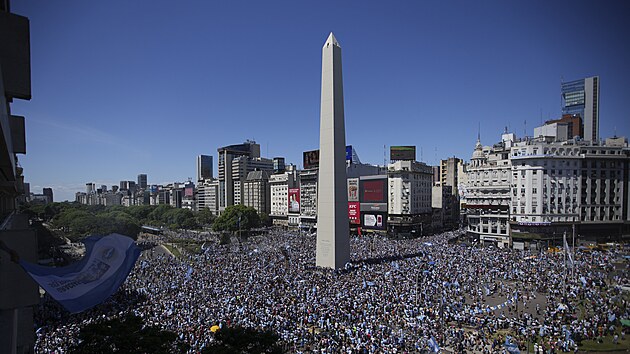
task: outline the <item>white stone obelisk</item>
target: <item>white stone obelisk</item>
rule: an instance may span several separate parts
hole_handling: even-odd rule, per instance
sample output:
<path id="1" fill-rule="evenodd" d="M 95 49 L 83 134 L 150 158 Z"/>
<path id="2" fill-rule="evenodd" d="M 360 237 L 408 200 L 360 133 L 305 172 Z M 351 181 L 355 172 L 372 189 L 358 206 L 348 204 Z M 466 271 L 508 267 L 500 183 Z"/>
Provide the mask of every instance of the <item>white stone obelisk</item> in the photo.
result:
<path id="1" fill-rule="evenodd" d="M 338 269 L 344 267 L 350 258 L 348 203 L 345 154 L 345 131 L 341 55 L 341 48 L 331 32 L 322 49 L 322 73 L 321 96 L 320 125 L 320 148 L 318 184 L 316 266 Z"/>

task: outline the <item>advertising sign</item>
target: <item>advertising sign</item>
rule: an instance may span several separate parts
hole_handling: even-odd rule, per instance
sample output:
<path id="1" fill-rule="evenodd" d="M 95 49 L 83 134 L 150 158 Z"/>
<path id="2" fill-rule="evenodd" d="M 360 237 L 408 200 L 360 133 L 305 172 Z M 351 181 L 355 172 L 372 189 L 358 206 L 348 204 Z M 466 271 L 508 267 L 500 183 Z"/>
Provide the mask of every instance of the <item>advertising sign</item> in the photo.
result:
<path id="1" fill-rule="evenodd" d="M 184 196 L 187 197 L 193 197 L 194 195 L 194 187 L 192 186 L 187 186 L 184 190 Z"/>
<path id="2" fill-rule="evenodd" d="M 304 169 L 311 169 L 319 167 L 319 150 L 313 150 L 309 151 L 303 152 L 303 165 Z M 353 149 L 351 145 L 347 145 L 346 148 L 346 160 L 352 163 L 353 161 L 352 157 L 352 153 Z"/>
<path id="3" fill-rule="evenodd" d="M 361 224 L 360 213 L 360 203 L 358 202 L 348 202 L 348 215 L 350 223 L 351 224 L 355 225 L 359 225 Z"/>
<path id="4" fill-rule="evenodd" d="M 308 169 L 317 168 L 319 167 L 319 150 L 311 150 L 313 151 L 309 151 L 303 152 L 303 165 L 304 169 Z"/>
<path id="5" fill-rule="evenodd" d="M 404 160 L 408 160 L 415 161 L 416 159 L 416 146 L 390 146 L 390 161 Z"/>
<path id="6" fill-rule="evenodd" d="M 362 212 L 386 212 L 388 211 L 388 207 L 387 203 L 360 203 L 360 208 Z"/>
<path id="7" fill-rule="evenodd" d="M 387 203 L 387 178 L 380 178 L 378 179 L 360 180 L 360 201 L 367 203 Z"/>
<path id="8" fill-rule="evenodd" d="M 363 225 L 362 225 L 364 229 L 379 230 L 387 230 L 387 218 L 385 213 L 373 213 L 362 213 L 363 221 Z"/>
<path id="9" fill-rule="evenodd" d="M 289 188 L 288 191 L 288 211 L 291 213 L 299 213 L 300 211 L 300 192 L 299 188 Z"/>
<path id="10" fill-rule="evenodd" d="M 359 200 L 359 179 L 357 178 L 348 178 L 347 180 L 348 194 L 348 201 L 351 202 L 358 202 Z"/>

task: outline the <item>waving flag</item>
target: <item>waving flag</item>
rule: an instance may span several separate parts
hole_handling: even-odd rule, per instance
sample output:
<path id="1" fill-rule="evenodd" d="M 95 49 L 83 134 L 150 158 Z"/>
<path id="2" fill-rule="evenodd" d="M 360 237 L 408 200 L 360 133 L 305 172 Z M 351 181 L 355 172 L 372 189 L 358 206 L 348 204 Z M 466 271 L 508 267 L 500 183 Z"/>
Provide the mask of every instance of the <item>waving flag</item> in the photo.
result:
<path id="1" fill-rule="evenodd" d="M 440 351 L 440 348 L 437 342 L 433 336 L 429 339 L 428 344 L 431 350 L 432 351 L 436 353 Z"/>
<path id="2" fill-rule="evenodd" d="M 508 353 L 513 354 L 520 354 L 520 349 L 519 351 L 518 345 L 512 342 L 512 337 L 510 336 L 506 336 L 506 340 L 505 341 L 504 346 Z"/>
<path id="3" fill-rule="evenodd" d="M 566 237 L 566 232 L 563 239 L 564 247 L 565 254 L 567 255 L 569 262 L 569 268 L 572 268 L 574 265 L 574 263 Z"/>
<path id="4" fill-rule="evenodd" d="M 35 281 L 50 295 L 71 313 L 81 312 L 102 302 L 114 294 L 129 274 L 141 252 L 130 237 L 117 234 L 111 234 L 107 236 L 90 236 L 83 241 L 86 248 L 86 253 L 82 260 L 69 266 L 56 268 L 41 266 L 20 260 L 20 264 Z"/>

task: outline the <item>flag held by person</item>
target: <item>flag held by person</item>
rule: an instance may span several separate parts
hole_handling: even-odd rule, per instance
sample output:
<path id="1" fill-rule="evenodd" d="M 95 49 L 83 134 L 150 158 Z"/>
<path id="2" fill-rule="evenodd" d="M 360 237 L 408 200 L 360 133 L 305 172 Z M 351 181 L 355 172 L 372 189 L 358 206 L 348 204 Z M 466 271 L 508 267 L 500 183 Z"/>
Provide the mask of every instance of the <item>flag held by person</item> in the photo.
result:
<path id="1" fill-rule="evenodd" d="M 504 346 L 507 352 L 511 354 L 520 354 L 520 349 L 519 351 L 518 345 L 513 342 L 512 341 L 512 337 L 510 336 L 506 336 Z"/>
<path id="2" fill-rule="evenodd" d="M 440 351 L 440 348 L 437 342 L 433 336 L 429 339 L 428 344 L 431 350 L 432 351 L 436 353 Z"/>
<path id="3" fill-rule="evenodd" d="M 131 237 L 118 234 L 111 234 L 107 236 L 91 236 L 83 240 L 86 250 L 83 259 L 68 266 L 55 268 L 29 263 L 21 260 L 20 264 L 31 277 L 52 297 L 71 313 L 78 313 L 95 306 L 104 301 L 117 291 L 132 269 L 141 252 Z"/>

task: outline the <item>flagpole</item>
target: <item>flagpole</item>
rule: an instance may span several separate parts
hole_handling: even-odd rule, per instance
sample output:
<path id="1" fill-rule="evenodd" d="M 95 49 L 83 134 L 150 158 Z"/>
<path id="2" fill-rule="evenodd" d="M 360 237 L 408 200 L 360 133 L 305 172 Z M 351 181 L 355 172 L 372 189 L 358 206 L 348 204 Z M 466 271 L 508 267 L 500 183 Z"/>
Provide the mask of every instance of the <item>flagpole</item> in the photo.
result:
<path id="1" fill-rule="evenodd" d="M 566 238 L 566 231 L 565 229 L 563 236 L 563 243 L 564 253 L 563 251 L 564 257 L 564 266 L 565 264 L 564 271 L 564 277 L 563 296 L 563 302 L 565 297 L 566 299 L 566 292 L 567 272 L 567 253 L 568 251 L 566 245 L 567 245 Z"/>
<path id="2" fill-rule="evenodd" d="M 572 256 L 573 262 L 572 266 L 572 270 L 571 274 L 573 278 L 574 275 L 574 270 L 576 266 L 575 260 L 576 262 L 575 251 L 575 223 L 573 223 L 572 243 L 572 250 L 573 258 Z"/>

